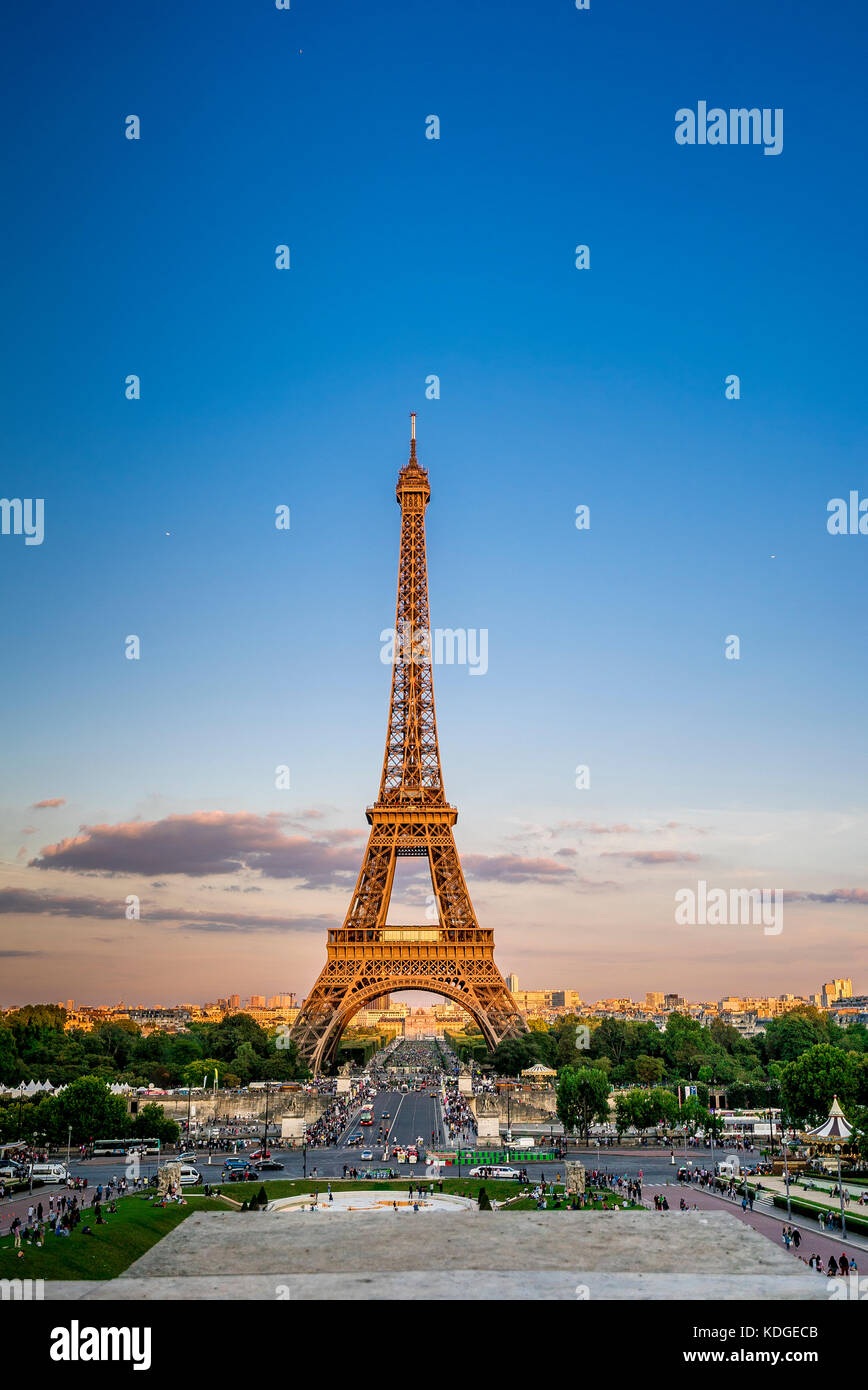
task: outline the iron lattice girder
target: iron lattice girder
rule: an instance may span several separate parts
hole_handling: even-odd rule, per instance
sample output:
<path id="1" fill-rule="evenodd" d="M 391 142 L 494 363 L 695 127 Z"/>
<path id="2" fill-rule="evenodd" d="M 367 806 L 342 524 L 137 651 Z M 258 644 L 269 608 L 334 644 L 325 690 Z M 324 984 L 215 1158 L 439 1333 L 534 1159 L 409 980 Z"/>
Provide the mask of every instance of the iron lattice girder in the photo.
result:
<path id="1" fill-rule="evenodd" d="M 445 801 L 436 726 L 431 658 L 424 514 L 430 495 L 427 473 L 416 462 L 414 431 L 409 464 L 400 472 L 396 492 L 402 515 L 396 619 L 396 639 L 387 738 L 378 801 L 365 812 L 371 828 L 363 861 L 343 927 L 328 932 L 327 962 L 305 1003 L 292 1032 L 301 1056 L 317 1072 L 331 1060 L 347 1022 L 371 999 L 395 991 L 417 988 L 442 995 L 462 1005 L 476 1021 L 491 1048 L 506 1037 L 526 1030 L 526 1025 L 494 961 L 494 933 L 478 926 L 452 834 L 458 811 Z M 407 856 L 428 859 L 437 912 L 437 922 L 413 927 L 386 926 L 397 858 Z"/>

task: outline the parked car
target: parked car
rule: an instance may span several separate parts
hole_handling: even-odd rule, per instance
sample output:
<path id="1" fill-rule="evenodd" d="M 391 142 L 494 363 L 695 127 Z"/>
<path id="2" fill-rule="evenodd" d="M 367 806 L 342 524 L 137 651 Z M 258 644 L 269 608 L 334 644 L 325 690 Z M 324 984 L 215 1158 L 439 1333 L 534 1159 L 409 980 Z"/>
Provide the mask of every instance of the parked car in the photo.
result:
<path id="1" fill-rule="evenodd" d="M 502 1179 L 513 1179 L 517 1180 L 521 1177 L 519 1170 L 511 1167 L 494 1165 L 486 1165 L 472 1168 L 469 1174 L 470 1177 L 482 1177 Z"/>

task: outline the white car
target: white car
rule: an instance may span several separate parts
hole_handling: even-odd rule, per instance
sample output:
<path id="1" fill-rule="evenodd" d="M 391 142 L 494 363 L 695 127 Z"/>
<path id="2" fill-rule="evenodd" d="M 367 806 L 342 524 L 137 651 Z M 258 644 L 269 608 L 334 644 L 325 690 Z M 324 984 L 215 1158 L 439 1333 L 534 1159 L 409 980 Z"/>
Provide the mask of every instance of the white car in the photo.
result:
<path id="1" fill-rule="evenodd" d="M 487 1165 L 471 1168 L 469 1175 L 471 1177 L 484 1177 L 502 1179 L 520 1179 L 520 1174 L 519 1170 L 507 1166 Z"/>
<path id="2" fill-rule="evenodd" d="M 200 1173 L 195 1167 L 184 1164 L 180 1170 L 180 1182 L 181 1186 L 192 1185 L 200 1185 L 202 1181 Z"/>
<path id="3" fill-rule="evenodd" d="M 374 1155 L 372 1150 L 365 1148 L 360 1153 L 360 1160 L 372 1160 Z"/>

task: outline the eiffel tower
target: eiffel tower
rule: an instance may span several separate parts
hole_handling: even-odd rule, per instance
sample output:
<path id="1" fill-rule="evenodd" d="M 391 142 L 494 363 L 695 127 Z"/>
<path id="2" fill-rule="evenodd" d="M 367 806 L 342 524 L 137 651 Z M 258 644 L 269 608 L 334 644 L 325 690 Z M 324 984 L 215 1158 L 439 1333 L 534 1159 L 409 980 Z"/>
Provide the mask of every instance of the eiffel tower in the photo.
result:
<path id="1" fill-rule="evenodd" d="M 452 834 L 458 811 L 445 800 L 436 726 L 431 658 L 424 514 L 430 498 L 429 477 L 416 458 L 415 417 L 412 413 L 409 463 L 400 470 L 395 494 L 402 513 L 392 686 L 385 754 L 378 799 L 365 813 L 371 828 L 363 862 L 343 927 L 328 930 L 327 962 L 303 1006 L 292 1032 L 301 1057 L 316 1075 L 332 1063 L 342 1034 L 352 1017 L 372 999 L 388 993 L 416 989 L 439 994 L 462 1005 L 475 1020 L 490 1048 L 506 1037 L 524 1032 L 527 1027 L 494 961 L 494 931 L 478 926 Z M 386 926 L 398 856 L 428 858 L 438 920 L 422 926 Z"/>

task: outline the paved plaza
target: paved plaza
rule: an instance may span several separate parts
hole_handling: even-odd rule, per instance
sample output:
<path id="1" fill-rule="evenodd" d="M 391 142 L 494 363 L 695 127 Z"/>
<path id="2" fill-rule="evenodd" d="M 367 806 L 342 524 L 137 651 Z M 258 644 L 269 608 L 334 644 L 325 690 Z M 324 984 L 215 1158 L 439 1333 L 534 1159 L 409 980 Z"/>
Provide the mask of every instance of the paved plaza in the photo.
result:
<path id="1" fill-rule="evenodd" d="M 441 1213 L 436 1218 L 379 1211 L 356 1212 L 351 1220 L 271 1210 L 258 1213 L 196 1213 L 132 1265 L 123 1277 L 106 1283 L 75 1281 L 48 1284 L 45 1296 L 56 1300 L 269 1299 L 330 1300 L 455 1299 L 560 1300 L 824 1300 L 830 1297 L 825 1282 L 729 1213 L 709 1212 L 537 1212 Z"/>

